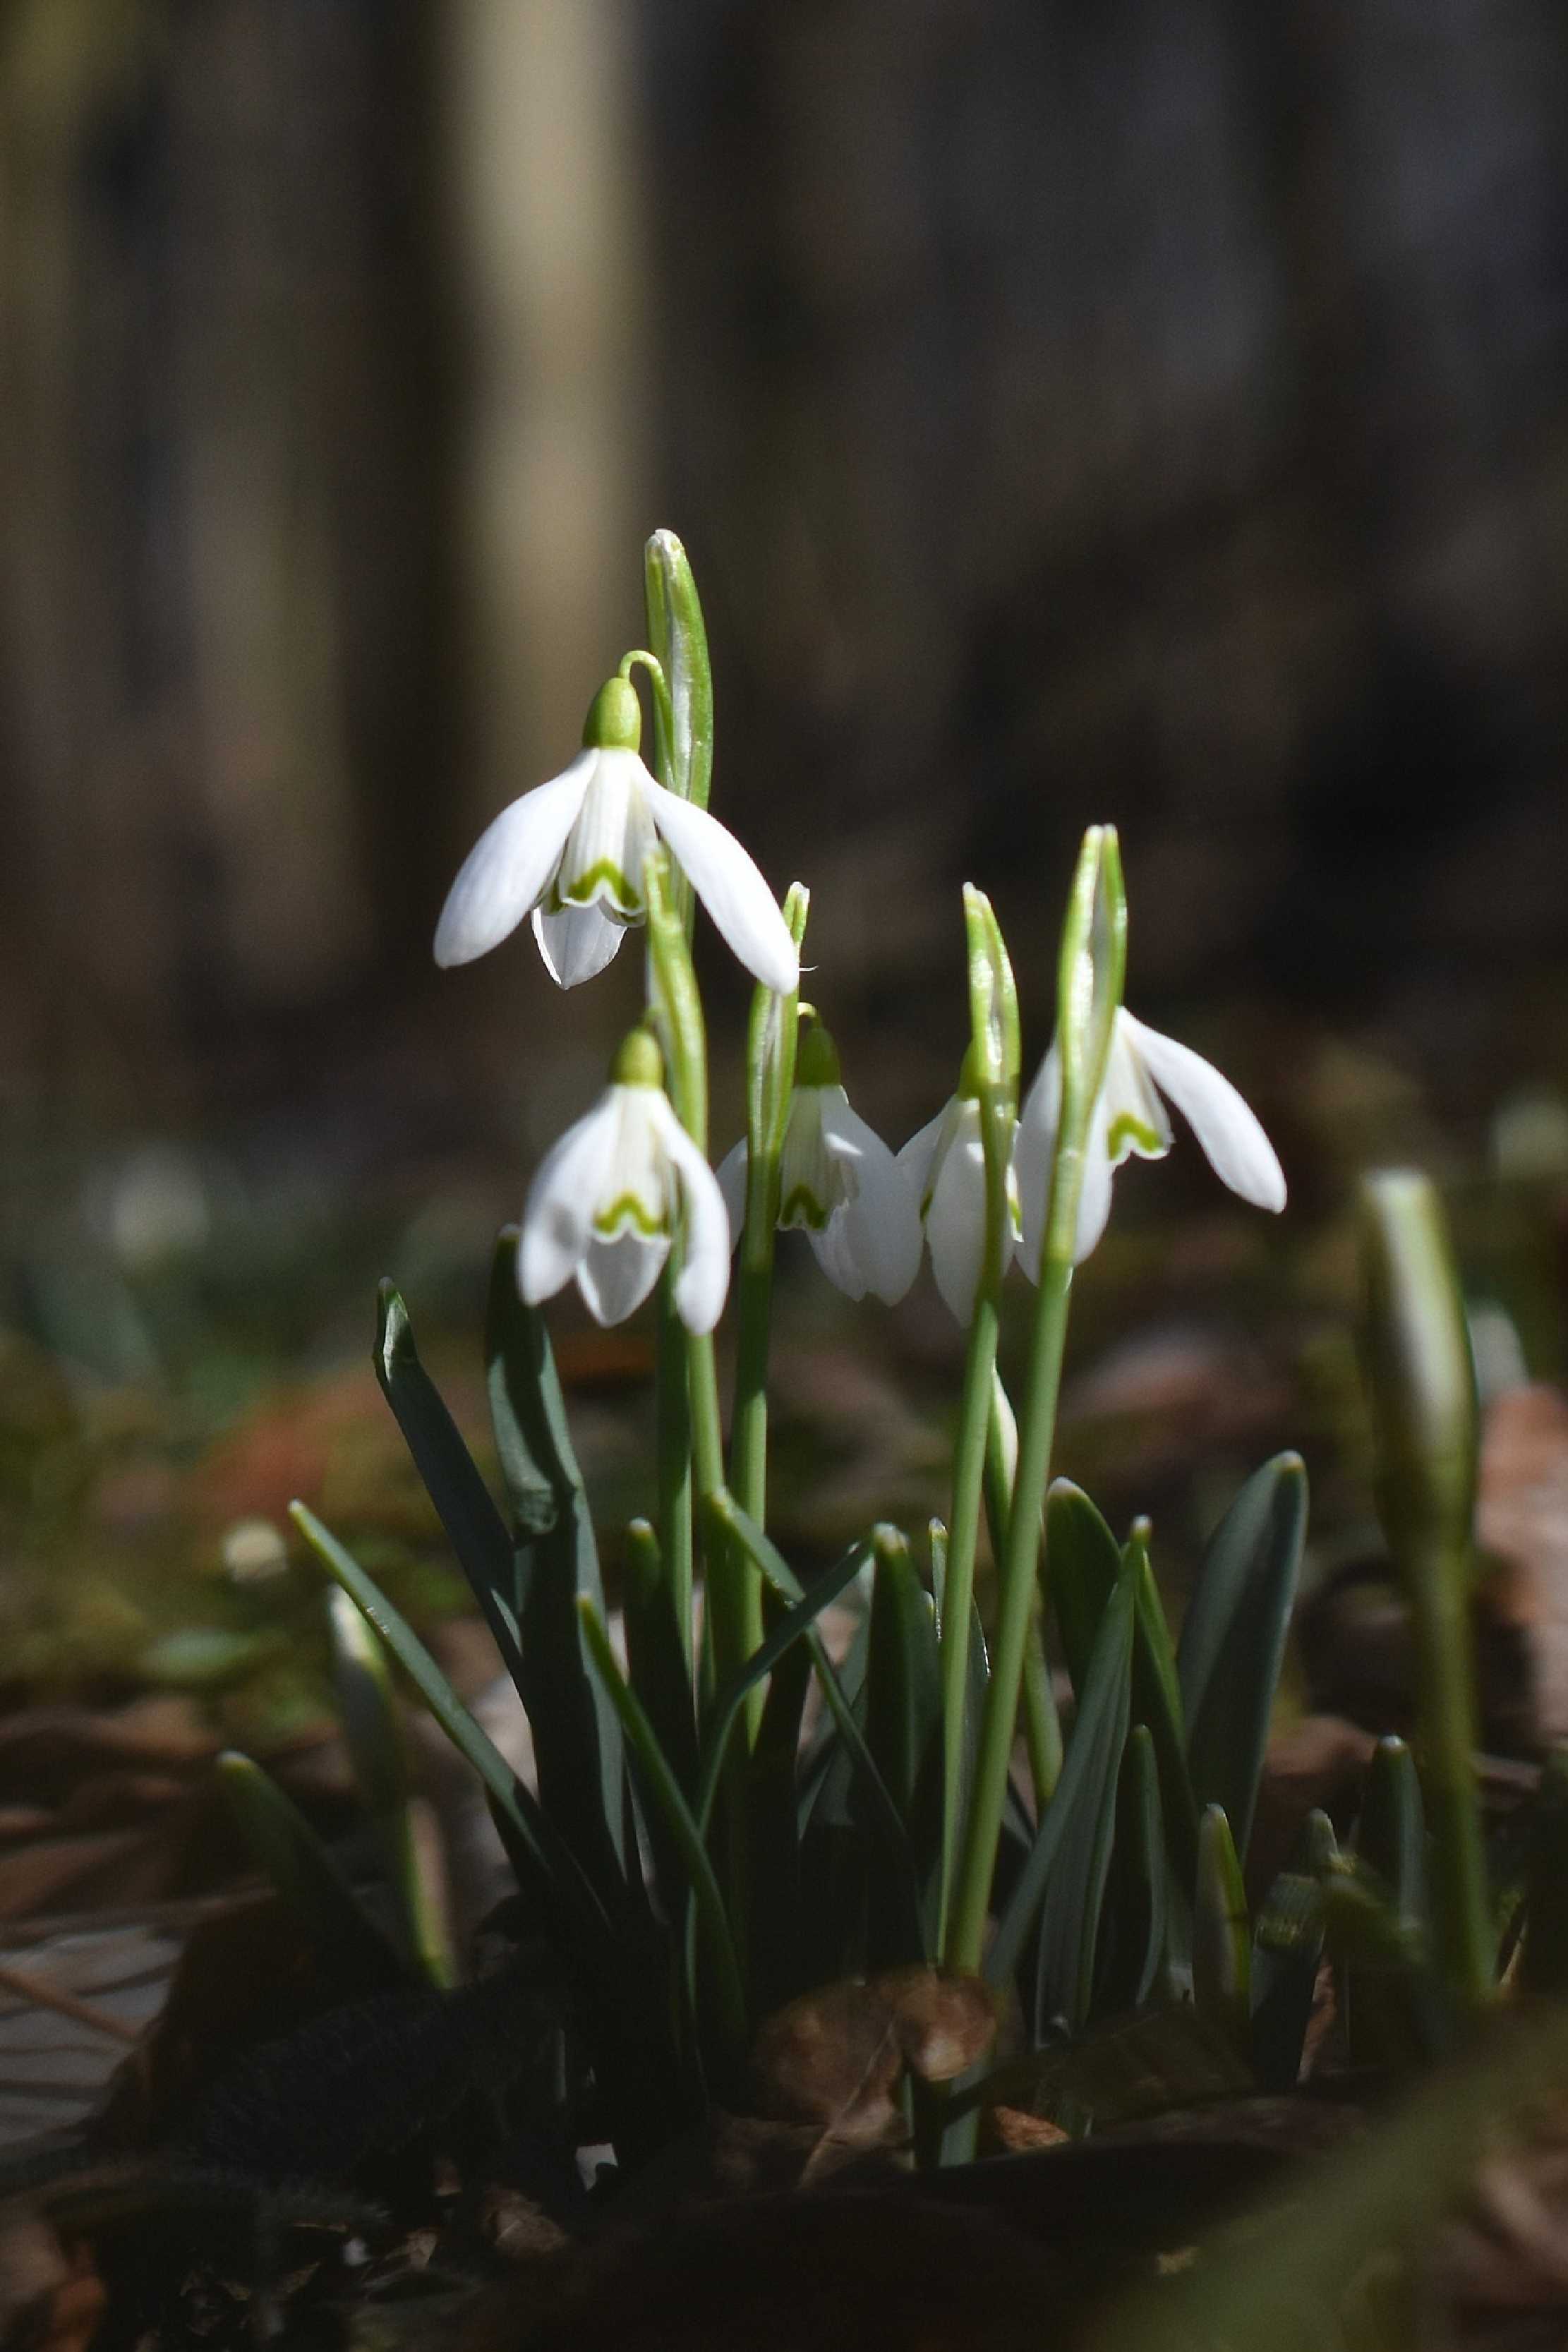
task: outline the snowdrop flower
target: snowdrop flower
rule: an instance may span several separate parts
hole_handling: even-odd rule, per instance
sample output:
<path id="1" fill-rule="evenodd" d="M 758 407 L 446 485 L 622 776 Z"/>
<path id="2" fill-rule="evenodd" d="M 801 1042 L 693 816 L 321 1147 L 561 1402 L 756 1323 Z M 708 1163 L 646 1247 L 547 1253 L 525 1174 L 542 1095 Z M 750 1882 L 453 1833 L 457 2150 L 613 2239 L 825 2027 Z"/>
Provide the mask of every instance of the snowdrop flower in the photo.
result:
<path id="1" fill-rule="evenodd" d="M 1234 1087 L 1200 1055 L 1117 1009 L 1104 1076 L 1091 1118 L 1076 1237 L 1075 1262 L 1084 1260 L 1100 1240 L 1110 1211 L 1112 1171 L 1131 1153 L 1155 1160 L 1167 1153 L 1173 1139 L 1162 1093 L 1184 1114 L 1215 1173 L 1230 1189 L 1253 1204 L 1278 1213 L 1286 1203 L 1286 1182 L 1279 1162 L 1257 1118 Z M 1060 1108 L 1061 1073 L 1058 1045 L 1054 1041 L 1023 1104 L 1015 1150 L 1015 1170 L 1022 1204 L 1023 1233 L 1019 1254 L 1032 1279 L 1037 1279 L 1051 1166 Z"/>
<path id="2" fill-rule="evenodd" d="M 465 861 L 448 894 L 435 936 L 435 960 L 444 967 L 468 962 L 500 944 L 530 912 L 541 954 L 552 977 L 567 988 L 594 977 L 615 958 L 626 928 L 645 921 L 644 863 L 662 837 L 730 947 L 762 983 L 785 993 L 798 984 L 798 956 L 776 902 L 750 855 L 713 816 L 659 785 L 640 758 L 641 713 L 636 689 L 618 676 L 601 688 L 588 713 L 581 752 L 561 774 L 516 799 L 494 819 Z"/>
<path id="3" fill-rule="evenodd" d="M 841 1081 L 839 1060 L 828 1032 L 814 1022 L 801 1038 L 780 1164 L 779 1229 L 804 1228 L 823 1271 L 844 1294 L 858 1300 L 870 1291 L 889 1305 L 909 1290 L 920 1265 L 921 1230 L 914 1185 L 891 1151 L 850 1106 Z M 738 1241 L 743 1220 L 749 1147 L 742 1139 L 718 1170 L 732 1237 Z"/>
<path id="4" fill-rule="evenodd" d="M 585 1305 L 603 1327 L 623 1321 L 649 1295 L 668 1256 L 678 1210 L 683 1213 L 685 1257 L 676 1286 L 676 1306 L 689 1330 L 710 1332 L 722 1309 L 729 1281 L 730 1238 L 723 1198 L 707 1161 L 680 1125 L 663 1089 L 662 1056 L 652 1034 L 639 1028 L 626 1039 L 612 1067 L 610 1083 L 596 1106 L 555 1142 L 535 1173 L 522 1219 L 517 1257 L 519 1290 L 530 1305 L 552 1296 L 574 1275 Z"/>
<path id="5" fill-rule="evenodd" d="M 961 1324 L 972 1322 L 984 1254 L 986 1211 L 985 1170 L 980 1099 L 971 1087 L 968 1055 L 959 1090 L 938 1116 L 910 1138 L 897 1155 L 916 1191 L 920 1216 L 931 1252 L 933 1276 L 943 1301 Z M 1002 1271 L 1011 1263 L 1018 1241 L 1018 1212 L 1015 1178 L 1009 1169 L 1009 1226 L 1004 1239 Z"/>

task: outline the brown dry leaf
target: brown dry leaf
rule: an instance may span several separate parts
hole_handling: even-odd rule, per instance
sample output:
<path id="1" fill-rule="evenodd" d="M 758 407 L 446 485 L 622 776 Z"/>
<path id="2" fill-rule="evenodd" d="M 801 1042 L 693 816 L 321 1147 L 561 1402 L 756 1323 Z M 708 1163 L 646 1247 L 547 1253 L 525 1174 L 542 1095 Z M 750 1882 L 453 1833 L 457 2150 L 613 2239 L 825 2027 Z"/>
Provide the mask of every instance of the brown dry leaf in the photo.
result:
<path id="1" fill-rule="evenodd" d="M 1534 2118 L 1499 2138 L 1481 2158 L 1467 2210 L 1445 2230 L 1435 2267 L 1446 2294 L 1469 2311 L 1562 2310 L 1568 2306 L 1568 2102 L 1543 2103 Z"/>
<path id="2" fill-rule="evenodd" d="M 176 1775 L 189 1773 L 216 1755 L 220 1742 L 195 1703 L 186 1697 L 150 1696 L 111 1711 L 64 1706 L 26 1708 L 0 1718 L 0 1796 L 32 1804 L 60 1802 L 84 1780 L 116 1768 Z"/>
<path id="3" fill-rule="evenodd" d="M 1070 2135 L 1057 2124 L 1021 2109 L 1000 2105 L 986 2110 L 983 2118 L 983 2142 L 986 2152 L 1026 2153 L 1060 2144 L 1069 2139 Z"/>
<path id="4" fill-rule="evenodd" d="M 983 2057 L 995 2038 L 1001 2008 L 992 1990 L 977 1976 L 918 1965 L 879 1975 L 868 1987 L 888 2001 L 905 2063 L 915 2074 L 931 2083 L 952 2080 Z"/>
<path id="5" fill-rule="evenodd" d="M 0 1854 L 0 1920 L 20 1920 L 43 1913 L 80 1907 L 129 1908 L 155 1902 L 169 1895 L 178 1882 L 184 1843 L 184 1817 L 165 1815 L 162 1824 L 151 1830 L 137 1828 L 68 1838 L 40 1840 Z"/>

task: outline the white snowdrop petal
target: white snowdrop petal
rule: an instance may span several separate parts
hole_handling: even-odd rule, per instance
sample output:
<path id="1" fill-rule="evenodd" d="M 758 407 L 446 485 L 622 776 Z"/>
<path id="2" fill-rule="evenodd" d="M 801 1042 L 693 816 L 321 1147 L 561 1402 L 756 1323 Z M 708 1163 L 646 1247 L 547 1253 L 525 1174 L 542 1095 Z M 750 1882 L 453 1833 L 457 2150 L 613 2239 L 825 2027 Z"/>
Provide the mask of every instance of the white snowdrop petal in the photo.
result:
<path id="1" fill-rule="evenodd" d="M 610 1327 L 626 1319 L 643 1303 L 657 1284 L 670 1248 L 668 1234 L 645 1234 L 632 1227 L 608 1240 L 595 1234 L 590 1240 L 577 1272 L 578 1287 L 590 1312 L 602 1327 Z"/>
<path id="2" fill-rule="evenodd" d="M 1080 1264 L 1089 1256 L 1103 1234 L 1110 1209 L 1115 1162 L 1110 1150 L 1108 1105 L 1102 1093 L 1090 1122 L 1075 1234 L 1074 1264 Z"/>
<path id="3" fill-rule="evenodd" d="M 821 1229 L 807 1228 L 807 1238 L 824 1273 L 843 1294 L 857 1302 L 865 1297 L 868 1286 L 854 1245 L 854 1239 L 847 1223 L 847 1209 L 839 1208 Z"/>
<path id="4" fill-rule="evenodd" d="M 906 1141 L 896 1155 L 900 1165 L 904 1168 L 920 1202 L 924 1203 L 933 1161 L 954 1108 L 951 1100 L 937 1115 Z"/>
<path id="5" fill-rule="evenodd" d="M 685 1260 L 676 1285 L 676 1306 L 688 1328 L 700 1335 L 712 1330 L 722 1310 L 730 1281 L 731 1228 L 727 1207 L 720 1184 L 700 1151 L 669 1111 L 665 1145 L 680 1184 L 685 1208 Z"/>
<path id="6" fill-rule="evenodd" d="M 594 751 L 595 767 L 580 813 L 563 851 L 555 887 L 558 898 L 584 907 L 605 902 L 626 923 L 644 919 L 643 871 L 646 857 L 656 843 L 647 794 L 657 787 L 638 754 L 624 747 L 606 747 Z"/>
<path id="7" fill-rule="evenodd" d="M 887 1146 L 836 1089 L 824 1089 L 823 1132 L 829 1151 L 837 1160 L 853 1159 L 858 1181 L 855 1192 L 831 1222 L 843 1221 L 844 1240 L 854 1254 L 866 1286 L 889 1304 L 896 1303 L 910 1289 L 919 1267 L 921 1239 L 918 1195 L 910 1176 Z"/>
<path id="8" fill-rule="evenodd" d="M 539 952 L 552 979 L 564 989 L 578 985 L 602 971 L 619 951 L 626 928 L 605 915 L 599 904 L 581 908 L 570 907 L 550 913 L 536 906 L 531 923 Z"/>
<path id="9" fill-rule="evenodd" d="M 731 1250 L 738 1245 L 742 1232 L 749 1171 L 749 1146 L 743 1137 L 724 1157 L 715 1174 L 729 1223 Z"/>
<path id="10" fill-rule="evenodd" d="M 1140 1055 L 1134 1025 L 1123 1010 L 1119 1007 L 1113 1022 L 1100 1102 L 1105 1113 L 1101 1131 L 1112 1168 L 1121 1165 L 1131 1153 L 1152 1160 L 1166 1156 L 1173 1140 L 1170 1122 Z"/>
<path id="11" fill-rule="evenodd" d="M 510 803 L 491 823 L 469 854 L 452 886 L 440 916 L 434 942 L 435 961 L 446 968 L 476 959 L 503 940 L 545 894 L 587 791 L 596 753 L 585 750 L 560 775 Z"/>
<path id="12" fill-rule="evenodd" d="M 1057 1045 L 1054 1040 L 1023 1101 L 1014 1143 L 1014 1171 L 1018 1195 L 1021 1231 L 1018 1255 L 1030 1280 L 1037 1282 L 1060 1100 L 1060 1062 Z"/>
<path id="13" fill-rule="evenodd" d="M 1215 1171 L 1229 1188 L 1252 1204 L 1276 1213 L 1283 1209 L 1287 1195 L 1286 1181 L 1279 1161 L 1261 1125 L 1237 1088 L 1206 1061 L 1191 1049 L 1124 1014 L 1123 1018 L 1151 1076 L 1186 1119 Z"/>
<path id="14" fill-rule="evenodd" d="M 966 1326 L 973 1320 L 976 1293 L 984 1262 L 985 1234 L 985 1178 L 984 1150 L 978 1132 L 962 1132 L 942 1158 L 925 1218 L 925 1233 L 931 1252 L 933 1275 L 942 1298 L 957 1320 Z"/>
<path id="15" fill-rule="evenodd" d="M 587 1244 L 593 1217 L 615 1159 L 620 1125 L 616 1089 L 609 1089 L 589 1113 L 568 1129 L 545 1155 L 531 1181 L 521 1222 L 517 1257 L 519 1288 L 525 1300 L 534 1305 L 561 1289 L 575 1269 Z"/>
<path id="16" fill-rule="evenodd" d="M 741 845 L 717 819 L 651 781 L 647 788 L 652 819 L 715 925 L 734 953 L 763 984 L 782 994 L 798 987 L 798 955 L 779 907 L 758 866 Z"/>

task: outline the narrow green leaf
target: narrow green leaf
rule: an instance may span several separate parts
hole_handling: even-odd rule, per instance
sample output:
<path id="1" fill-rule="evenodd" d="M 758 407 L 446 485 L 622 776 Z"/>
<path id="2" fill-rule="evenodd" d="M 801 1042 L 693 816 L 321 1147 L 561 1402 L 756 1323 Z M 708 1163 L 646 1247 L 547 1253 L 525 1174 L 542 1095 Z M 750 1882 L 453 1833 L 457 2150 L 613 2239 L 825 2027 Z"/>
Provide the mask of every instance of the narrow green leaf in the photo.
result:
<path id="1" fill-rule="evenodd" d="M 1046 2015 L 1087 2013 L 1100 1906 L 1114 1832 L 1118 1775 L 1129 1722 L 1133 1601 L 1131 1574 L 1122 1571 L 1103 1611 L 1058 1787 L 1037 1832 L 1032 1848 L 1000 1916 L 983 1969 L 989 1982 L 1003 1985 L 1016 1967 L 1042 1902 L 1050 1914 L 1048 1944 L 1042 1919 L 1043 1997 L 1052 2004 Z"/>
<path id="2" fill-rule="evenodd" d="M 868 1965 L 875 1969 L 921 1958 L 935 1929 L 936 1874 L 940 1865 L 940 1803 L 942 1684 L 932 1604 L 921 1583 L 906 1538 L 898 1528 L 880 1525 L 873 1532 L 874 1572 L 866 1685 L 865 1731 L 868 1746 L 902 1821 L 912 1849 L 924 1863 L 927 1914 L 924 1931 L 914 1949 L 910 1947 L 902 1889 L 897 1874 L 890 1879 L 879 1855 L 873 1857 L 868 1894 Z"/>
<path id="3" fill-rule="evenodd" d="M 259 1765 L 237 1751 L 226 1750 L 216 1759 L 217 1780 L 237 1824 L 258 1864 L 319 1946 L 343 1954 L 356 1978 L 363 1976 L 367 1992 L 405 1979 L 405 1969 L 383 1930 L 362 1904 L 327 1849 L 286 1793 Z"/>
<path id="4" fill-rule="evenodd" d="M 1050 1601 L 1055 1612 L 1065 1661 L 1076 1696 L 1081 1699 L 1097 1632 L 1121 1569 L 1121 1554 L 1112 1532 L 1088 1495 L 1067 1479 L 1057 1479 L 1048 1489 L 1045 1516 L 1045 1539 Z"/>
<path id="5" fill-rule="evenodd" d="M 1289 1868 L 1277 1876 L 1260 1908 L 1255 1928 L 1251 1959 L 1252 2056 L 1258 2084 L 1266 2092 L 1285 2093 L 1298 2083 L 1325 1942 L 1324 1880 L 1335 1864 L 1338 1848 L 1329 1816 L 1317 1810 L 1309 1815 Z"/>
<path id="6" fill-rule="evenodd" d="M 537 1801 L 462 1703 L 416 1634 L 353 1558 L 304 1504 L 295 1501 L 289 1514 L 331 1577 L 362 1612 L 396 1661 L 409 1675 L 448 1738 L 476 1771 L 491 1801 L 506 1818 L 512 1835 L 558 1909 L 554 1927 L 596 1941 L 600 1957 L 614 1947 L 604 1911 L 580 1868 Z"/>
<path id="7" fill-rule="evenodd" d="M 1063 1843 L 1046 1890 L 1036 1961 L 1034 1997 L 1035 2035 L 1042 2040 L 1054 2019 L 1064 2015 L 1071 2031 L 1080 2031 L 1091 2012 L 1103 1903 L 1115 1842 L 1118 1786 L 1131 1710 L 1131 1670 L 1136 1605 L 1131 1573 L 1123 1570 L 1100 1623 L 1113 1662 L 1119 1667 L 1119 1691 L 1090 1717 L 1092 1738 L 1085 1788 L 1066 1826 Z M 1091 1655 L 1086 1706 L 1095 1677 L 1096 1659 Z M 1068 1757 L 1077 1746 L 1079 1729 L 1075 1722 Z"/>
<path id="8" fill-rule="evenodd" d="M 406 1759 L 396 1699 L 384 1650 L 365 1619 L 342 1590 L 335 1588 L 327 1596 L 334 1692 L 359 1792 L 369 1814 L 399 1906 L 407 1947 L 430 1981 L 444 1987 L 455 1982 L 455 1972 L 439 1911 L 426 1876 L 411 1810 Z"/>
<path id="9" fill-rule="evenodd" d="M 1132 1711 L 1149 1726 L 1158 1763 L 1166 1846 L 1184 1906 L 1196 1875 L 1199 1808 L 1187 1766 L 1185 1721 L 1174 1650 L 1151 1559 L 1149 1521 L 1136 1520 L 1121 1559 L 1132 1562 L 1135 1571 Z"/>
<path id="10" fill-rule="evenodd" d="M 616 1660 L 604 1622 L 585 1596 L 577 1603 L 591 1659 L 616 1706 L 650 1801 L 658 1811 L 679 1848 L 687 1871 L 698 1927 L 710 1964 L 711 1986 L 718 2004 L 722 2048 L 731 2066 L 738 2063 L 746 2045 L 747 2027 L 743 1988 L 724 1904 L 704 1841 L 645 1712 Z M 691 2017 L 700 2020 L 699 1986 L 693 1978 L 687 1988 Z"/>
<path id="11" fill-rule="evenodd" d="M 1239 1855 L 1247 1852 L 1295 1591 L 1306 1521 L 1308 1481 L 1300 1455 L 1286 1452 L 1271 1459 L 1246 1482 L 1211 1539 L 1184 1624 L 1178 1652 L 1178 1673 L 1187 1730 L 1187 1759 L 1193 1788 L 1201 1805 L 1221 1805 Z"/>
<path id="12" fill-rule="evenodd" d="M 922 1939 L 921 1904 L 913 1854 L 901 1814 L 885 1782 L 814 1624 L 805 1633 L 818 1684 L 853 1773 L 860 1800 L 866 1832 L 887 1861 L 901 1909 L 901 1940 L 917 1948 Z M 797 1603 L 805 1597 L 796 1576 L 762 1529 L 721 1489 L 710 1499 L 709 1511 L 722 1530 L 741 1547 L 768 1586 L 788 1602 Z"/>
<path id="13" fill-rule="evenodd" d="M 1117 1803 L 1117 1825 L 1102 1932 L 1106 1949 L 1097 1999 L 1107 2012 L 1143 2007 L 1152 1996 L 1164 1958 L 1167 1910 L 1167 1873 L 1158 1761 L 1149 1727 L 1138 1722 L 1129 1731 L 1122 1758 Z"/>
<path id="14" fill-rule="evenodd" d="M 513 1546 L 506 1526 L 439 1394 L 418 1358 L 405 1303 L 393 1283 L 384 1280 L 378 1290 L 378 1317 L 374 1361 L 377 1378 L 510 1675 L 521 1690 L 519 1629 L 513 1588 Z"/>
<path id="15" fill-rule="evenodd" d="M 646 1707 L 660 1746 L 689 1802 L 694 1801 L 698 1776 L 698 1748 L 689 1661 L 689 1643 L 682 1643 L 674 1613 L 673 1600 L 655 1530 L 647 1521 L 639 1518 L 628 1524 L 622 1591 L 629 1677 Z M 648 1830 L 654 1851 L 656 1873 L 668 1912 L 673 1914 L 674 1897 L 668 1888 L 681 1884 L 678 1860 L 659 1822 L 649 1820 Z"/>
<path id="16" fill-rule="evenodd" d="M 569 1434 L 565 1410 L 542 1314 L 521 1300 L 516 1277 L 517 1228 L 502 1231 L 493 1259 L 486 1320 L 487 1388 L 498 1453 L 516 1529 L 500 1603 L 516 1632 L 519 1659 L 513 1675 L 532 1729 L 542 1803 L 612 1909 L 640 1886 L 640 1871 L 626 1840 L 624 1748 L 620 1723 L 609 1696 L 588 1669 L 576 1603 L 585 1597 L 602 1617 L 605 1601 L 592 1517 Z"/>
<path id="17" fill-rule="evenodd" d="M 1200 2016 L 1222 2032 L 1229 2033 L 1241 2052 L 1249 2049 L 1251 1927 L 1238 1857 L 1224 1808 L 1211 1802 L 1205 1809 L 1200 1826 L 1197 1881 L 1194 1906 L 1192 1961 L 1194 2002 Z"/>

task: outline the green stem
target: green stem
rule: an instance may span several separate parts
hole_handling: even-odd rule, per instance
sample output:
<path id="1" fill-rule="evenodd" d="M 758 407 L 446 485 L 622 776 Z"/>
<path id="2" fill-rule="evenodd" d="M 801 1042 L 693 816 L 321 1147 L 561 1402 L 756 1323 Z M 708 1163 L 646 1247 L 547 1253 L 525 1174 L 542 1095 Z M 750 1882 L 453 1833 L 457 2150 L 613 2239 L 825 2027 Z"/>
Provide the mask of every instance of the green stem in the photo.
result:
<path id="1" fill-rule="evenodd" d="M 939 1948 L 946 1933 L 957 1855 L 959 1825 L 964 1800 L 963 1773 L 972 1608 L 978 1527 L 982 1505 L 998 1328 L 995 1295 L 981 1288 L 967 1343 L 959 1423 L 954 1451 L 953 1486 L 940 1622 L 943 1759 L 941 1897 L 938 1926 Z"/>
<path id="2" fill-rule="evenodd" d="M 980 1964 L 1018 1708 L 1020 1686 L 1035 1602 L 1042 1509 L 1053 1442 L 1073 1268 L 1071 1248 L 1059 1246 L 1058 1202 L 1070 1192 L 1073 1233 L 1081 1174 L 1081 1154 L 1058 1150 L 1052 1186 L 1052 1214 L 1040 1271 L 1039 1291 L 1020 1436 L 1019 1458 L 1005 1552 L 1001 1567 L 999 1614 L 992 1650 L 991 1671 L 955 1901 L 945 1953 L 949 1966 L 972 1971 Z"/>
<path id="3" fill-rule="evenodd" d="M 659 1549 L 669 1588 L 671 1610 L 689 1658 L 692 1635 L 693 1562 L 692 1435 L 689 1397 L 688 1338 L 675 1303 L 676 1266 L 672 1255 L 661 1277 L 658 1303 L 656 1375 L 656 1413 Z"/>
<path id="4" fill-rule="evenodd" d="M 1455 1992 L 1468 2005 L 1485 2004 L 1495 1992 L 1496 1952 L 1474 1763 L 1479 1738 L 1468 1600 L 1468 1545 L 1457 1556 L 1433 1559 L 1411 1582 L 1424 1788 L 1431 1843 L 1432 1887 L 1446 1972 Z"/>

